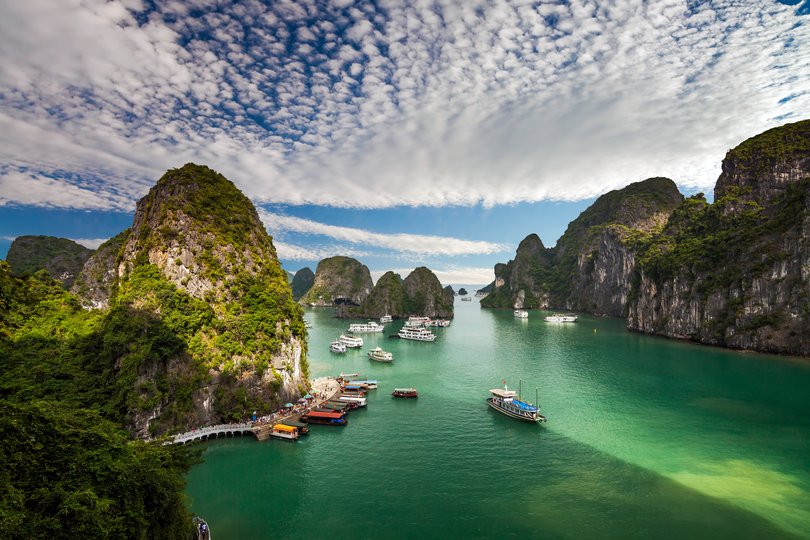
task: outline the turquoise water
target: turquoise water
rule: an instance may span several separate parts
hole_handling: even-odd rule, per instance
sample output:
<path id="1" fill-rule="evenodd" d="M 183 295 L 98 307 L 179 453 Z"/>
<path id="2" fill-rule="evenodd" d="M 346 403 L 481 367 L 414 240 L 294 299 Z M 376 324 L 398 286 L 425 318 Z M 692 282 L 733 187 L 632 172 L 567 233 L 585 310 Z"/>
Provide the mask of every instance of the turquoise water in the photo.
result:
<path id="1" fill-rule="evenodd" d="M 334 318 L 330 309 L 310 309 L 305 316 L 315 324 L 310 331 L 310 363 L 313 376 L 356 372 L 381 381 L 380 388 L 370 393 L 368 409 L 351 412 L 347 428 L 313 426 L 311 435 L 296 443 L 273 440 L 260 443 L 251 438 L 223 439 L 206 444 L 205 462 L 190 471 L 187 491 L 194 511 L 210 522 L 214 538 L 526 538 L 810 538 L 810 363 L 756 354 L 733 352 L 626 332 L 622 320 L 582 316 L 576 324 L 552 325 L 542 321 L 543 312 L 531 312 L 528 321 L 514 318 L 511 311 L 480 310 L 478 303 L 456 301 L 456 317 L 451 327 L 434 329 L 439 337 L 432 343 L 418 343 L 386 338 L 403 323 L 388 325 L 384 336 L 366 335 L 364 349 L 333 356 L 327 347 L 351 322 Z M 514 421 L 488 408 L 484 398 L 505 379 L 515 390 L 522 379 L 523 397 L 533 401 L 536 387 L 548 423 L 541 426 Z M 365 353 L 376 344 L 395 353 L 393 365 L 370 362 Z M 412 385 L 421 392 L 418 400 L 392 399 L 392 388 Z"/>

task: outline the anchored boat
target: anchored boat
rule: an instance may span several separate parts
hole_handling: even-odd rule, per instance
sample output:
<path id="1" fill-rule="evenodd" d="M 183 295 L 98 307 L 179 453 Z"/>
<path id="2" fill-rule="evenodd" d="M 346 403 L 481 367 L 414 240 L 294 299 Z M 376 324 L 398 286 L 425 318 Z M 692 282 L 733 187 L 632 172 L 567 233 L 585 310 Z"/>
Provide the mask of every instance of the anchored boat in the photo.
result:
<path id="1" fill-rule="evenodd" d="M 299 438 L 299 432 L 297 427 L 280 423 L 273 426 L 271 433 L 271 437 L 294 441 Z"/>
<path id="2" fill-rule="evenodd" d="M 382 332 L 385 327 L 373 321 L 370 321 L 366 323 L 358 323 L 350 324 L 347 332 L 354 333 L 373 333 Z"/>
<path id="3" fill-rule="evenodd" d="M 557 323 L 576 322 L 578 317 L 574 315 L 568 315 L 554 314 L 543 319 L 547 322 Z"/>
<path id="4" fill-rule="evenodd" d="M 435 340 L 436 336 L 429 330 L 423 327 L 412 327 L 404 326 L 397 335 L 402 339 L 406 339 L 420 341 L 426 341 L 431 342 Z"/>
<path id="5" fill-rule="evenodd" d="M 393 397 L 408 398 L 418 398 L 418 393 L 415 388 L 395 388 L 392 394 Z"/>
<path id="6" fill-rule="evenodd" d="M 330 351 L 336 353 L 340 354 L 346 352 L 346 345 L 341 342 L 340 340 L 337 340 L 330 343 Z"/>
<path id="7" fill-rule="evenodd" d="M 354 336 L 349 336 L 343 333 L 338 340 L 341 343 L 346 347 L 353 348 L 358 348 L 362 347 L 364 343 L 362 338 Z"/>
<path id="8" fill-rule="evenodd" d="M 487 398 L 487 402 L 492 408 L 501 413 L 516 419 L 529 422 L 545 422 L 546 418 L 539 413 L 539 406 L 525 401 L 521 400 L 519 393 L 509 390 L 504 380 L 504 388 L 491 389 L 491 397 Z"/>
<path id="9" fill-rule="evenodd" d="M 528 312 L 525 310 L 514 310 L 514 316 L 518 318 L 528 318 L 529 316 Z"/>
<path id="10" fill-rule="evenodd" d="M 379 347 L 375 347 L 368 353 L 368 357 L 372 360 L 379 362 L 385 363 L 389 363 L 393 362 L 393 353 L 385 351 Z"/>
<path id="11" fill-rule="evenodd" d="M 385 324 L 393 322 L 391 321 L 393 320 L 391 315 L 386 314 L 381 317 L 379 322 L 381 323 L 379 324 Z"/>

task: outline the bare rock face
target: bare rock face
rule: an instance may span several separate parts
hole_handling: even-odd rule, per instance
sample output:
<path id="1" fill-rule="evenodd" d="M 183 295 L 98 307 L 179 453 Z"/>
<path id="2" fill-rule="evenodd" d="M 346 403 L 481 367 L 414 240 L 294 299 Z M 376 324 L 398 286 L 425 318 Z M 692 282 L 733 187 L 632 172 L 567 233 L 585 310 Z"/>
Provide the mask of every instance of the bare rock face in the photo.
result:
<path id="1" fill-rule="evenodd" d="M 69 291 L 79 297 L 82 306 L 86 309 L 103 309 L 108 307 L 111 294 L 117 279 L 117 261 L 122 246 L 126 241 L 130 231 L 126 230 L 103 244 L 95 251 L 85 263 L 78 277 Z"/>
<path id="2" fill-rule="evenodd" d="M 307 293 L 300 299 L 300 303 L 315 306 L 360 306 L 369 295 L 374 287 L 369 268 L 351 257 L 337 256 L 321 260 L 316 270 L 314 283 Z"/>
<path id="3" fill-rule="evenodd" d="M 790 186 L 806 178 L 810 169 L 810 119 L 769 130 L 747 140 L 728 152 L 722 163 L 722 172 L 715 185 L 715 201 L 733 192 L 739 196 L 763 205 L 768 205 Z"/>
<path id="4" fill-rule="evenodd" d="M 661 234 L 650 242 L 640 262 L 637 283 L 628 312 L 628 328 L 635 330 L 733 348 L 808 356 L 810 352 L 810 120 L 770 130 L 743 143 L 728 153 L 715 189 L 716 201 L 710 205 L 698 197 L 689 198 L 675 211 Z"/>

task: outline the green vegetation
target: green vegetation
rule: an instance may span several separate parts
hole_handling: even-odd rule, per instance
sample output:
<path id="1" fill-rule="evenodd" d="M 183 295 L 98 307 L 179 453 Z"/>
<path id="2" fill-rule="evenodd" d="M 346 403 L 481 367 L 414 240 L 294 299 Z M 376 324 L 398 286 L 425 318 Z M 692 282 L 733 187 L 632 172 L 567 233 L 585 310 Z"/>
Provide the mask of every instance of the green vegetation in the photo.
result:
<path id="1" fill-rule="evenodd" d="M 60 279 L 64 274 L 68 277 L 63 280 L 66 286 L 70 286 L 93 251 L 69 239 L 46 236 L 20 236 L 14 240 L 9 249 L 6 259 L 10 266 L 12 273 L 16 276 L 27 276 L 43 269 L 56 279 Z"/>
<path id="2" fill-rule="evenodd" d="M 348 298 L 357 304 L 361 304 L 367 296 L 366 290 L 371 291 L 373 284 L 368 268 L 354 258 L 342 256 L 336 256 L 321 260 L 317 267 L 313 285 L 299 301 L 304 304 L 312 303 L 329 305 L 337 298 Z"/>
<path id="3" fill-rule="evenodd" d="M 294 300 L 298 301 L 311 289 L 314 284 L 315 279 L 315 275 L 309 267 L 304 267 L 296 272 L 291 281 L 292 292 Z"/>
<path id="4" fill-rule="evenodd" d="M 753 176 L 772 170 L 775 164 L 795 156 L 806 156 L 810 154 L 810 119 L 799 122 L 788 124 L 768 130 L 743 142 L 727 153 L 726 160 L 734 162 L 738 173 L 744 173 Z"/>

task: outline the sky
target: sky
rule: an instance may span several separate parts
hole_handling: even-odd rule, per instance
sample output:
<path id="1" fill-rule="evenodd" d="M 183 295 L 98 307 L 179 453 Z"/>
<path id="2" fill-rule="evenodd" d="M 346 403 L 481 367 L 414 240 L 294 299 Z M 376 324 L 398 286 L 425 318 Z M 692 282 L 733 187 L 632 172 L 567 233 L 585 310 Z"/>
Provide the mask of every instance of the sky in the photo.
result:
<path id="1" fill-rule="evenodd" d="M 507 262 L 523 237 L 537 232 L 546 246 L 553 246 L 570 222 L 601 194 L 653 176 L 671 177 L 684 194 L 712 193 L 724 154 L 742 141 L 769 128 L 810 117 L 810 0 L 719 0 L 711 2 L 664 0 L 553 1 L 407 0 L 275 0 L 271 2 L 214 0 L 0 0 L 0 258 L 17 235 L 40 234 L 71 238 L 91 248 L 131 225 L 135 204 L 166 170 L 191 162 L 208 165 L 234 182 L 256 205 L 286 270 L 295 271 L 332 255 L 351 255 L 370 267 L 374 278 L 391 269 L 405 275 L 416 266 L 429 266 L 444 283 L 489 283 L 495 262 Z"/>

